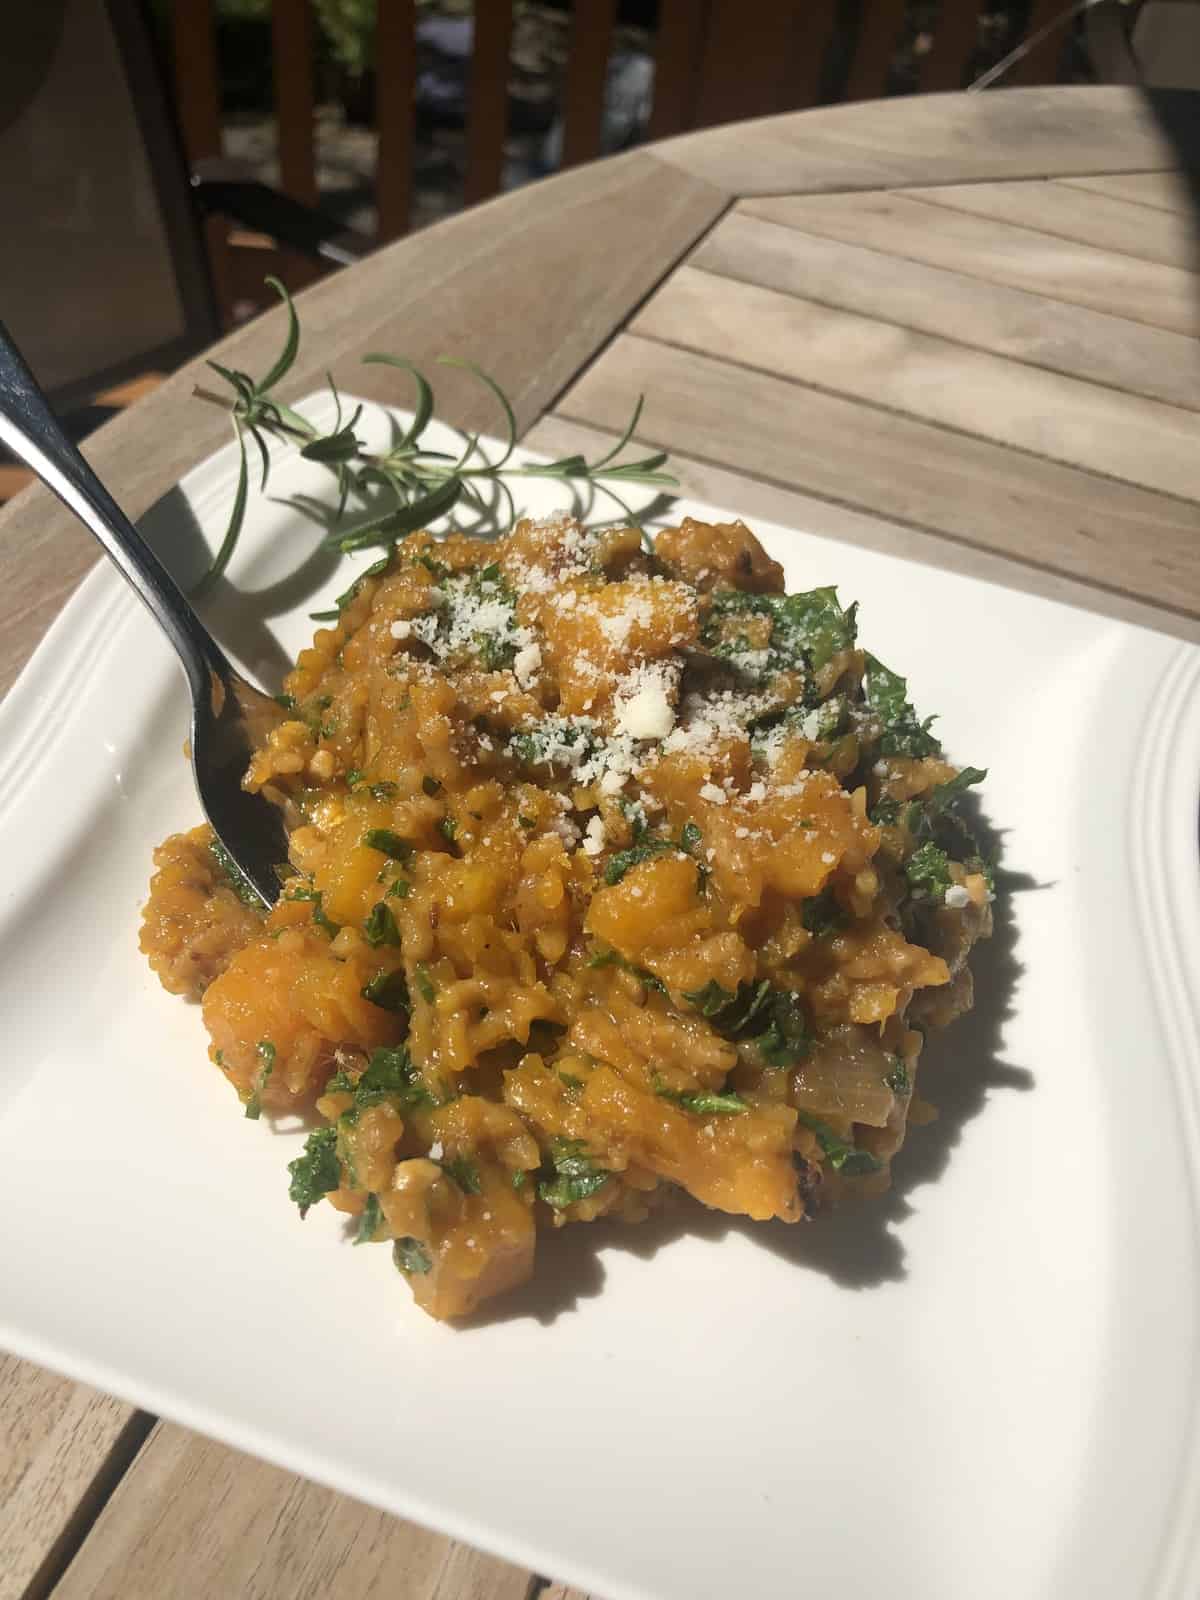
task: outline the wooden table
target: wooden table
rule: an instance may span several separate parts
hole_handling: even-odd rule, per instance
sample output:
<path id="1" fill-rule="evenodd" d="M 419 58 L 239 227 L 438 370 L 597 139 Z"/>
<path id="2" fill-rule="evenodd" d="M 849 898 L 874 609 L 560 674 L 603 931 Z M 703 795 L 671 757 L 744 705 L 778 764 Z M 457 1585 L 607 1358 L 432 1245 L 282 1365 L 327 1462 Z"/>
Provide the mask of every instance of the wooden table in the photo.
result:
<path id="1" fill-rule="evenodd" d="M 304 294 L 302 353 L 286 387 L 289 399 L 317 387 L 330 367 L 344 389 L 388 399 L 402 393 L 384 368 L 358 366 L 360 353 L 384 347 L 426 363 L 439 353 L 469 355 L 493 372 L 511 395 L 528 444 L 558 453 L 592 446 L 622 425 L 634 394 L 647 392 L 641 438 L 671 451 L 687 492 L 741 510 L 1077 602 L 1200 639 L 1200 288 L 1188 168 L 1200 161 L 1200 108 L 1179 96 L 1151 105 L 1125 88 L 1049 88 L 856 104 L 688 135 L 533 186 L 405 240 Z M 516 1600 L 568 1591 L 19 1362 L 0 1358 L 0 1600 L 163 1600 L 204 1595 L 370 1600 Z M 0 513 L 0 689 L 6 688 L 95 555 L 90 541 L 37 489 Z M 139 514 L 227 436 L 220 415 L 190 399 L 191 367 L 95 435 L 87 451 L 130 512 Z M 263 370 L 280 337 L 275 315 L 225 340 L 220 359 L 253 372 Z M 439 390 L 439 413 L 462 426 L 494 422 L 476 387 L 449 372 Z"/>

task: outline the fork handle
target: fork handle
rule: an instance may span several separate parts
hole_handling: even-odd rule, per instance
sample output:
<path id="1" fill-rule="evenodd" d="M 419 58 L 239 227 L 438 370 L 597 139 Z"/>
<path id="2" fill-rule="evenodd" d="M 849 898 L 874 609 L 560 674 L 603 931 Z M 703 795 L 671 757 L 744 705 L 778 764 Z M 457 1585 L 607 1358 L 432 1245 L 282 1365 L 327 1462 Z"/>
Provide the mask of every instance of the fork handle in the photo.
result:
<path id="1" fill-rule="evenodd" d="M 42 391 L 4 324 L 0 321 L 0 440 L 19 457 L 94 535 L 166 634 L 185 669 L 194 703 L 211 694 L 213 673 L 223 683 L 228 683 L 232 669 L 226 657 L 197 616 L 177 584 L 123 512 L 59 424 Z"/>

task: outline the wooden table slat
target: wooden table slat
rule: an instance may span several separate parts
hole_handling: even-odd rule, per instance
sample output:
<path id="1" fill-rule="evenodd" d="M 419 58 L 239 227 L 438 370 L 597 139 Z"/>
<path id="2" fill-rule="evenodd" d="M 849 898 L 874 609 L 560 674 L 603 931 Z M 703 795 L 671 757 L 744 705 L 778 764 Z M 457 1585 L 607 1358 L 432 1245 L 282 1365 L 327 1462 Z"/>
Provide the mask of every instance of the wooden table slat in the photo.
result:
<path id="1" fill-rule="evenodd" d="M 671 451 L 671 465 L 680 482 L 680 495 L 744 520 L 753 528 L 764 522 L 820 534 L 824 538 L 863 548 L 1101 614 L 1200 643 L 1200 618 L 1174 614 L 1125 594 L 1099 588 L 1062 573 L 1034 567 L 1014 555 L 947 538 L 885 514 L 869 512 L 747 472 L 744 467 L 727 467 L 677 448 Z M 554 457 L 576 452 L 600 454 L 616 440 L 615 428 L 598 428 L 555 412 L 540 420 L 528 437 L 529 446 Z M 813 573 L 813 582 L 838 581 L 838 572 Z"/>
<path id="2" fill-rule="evenodd" d="M 257 1600 L 431 1600 L 525 1600 L 532 1581 L 529 1573 L 468 1549 L 443 1536 L 378 1511 L 172 1425 L 159 1424 L 109 1500 L 89 1536 L 54 1591 L 54 1600 L 189 1600 L 207 1594 Z"/>
<path id="3" fill-rule="evenodd" d="M 1186 128 L 1182 150 L 1164 134 L 1156 106 L 1168 109 L 1188 96 L 1165 90 L 1152 95 L 1119 87 L 1051 87 L 991 93 L 902 97 L 818 108 L 799 117 L 769 118 L 684 135 L 655 146 L 654 157 L 740 195 L 806 194 L 1006 179 L 1161 171 L 1200 161 L 1200 118 L 1176 118 Z"/>
<path id="4" fill-rule="evenodd" d="M 1059 187 L 1068 187 L 1122 199 L 1147 207 L 1190 215 L 1194 214 L 1196 202 L 1196 187 L 1184 176 L 1174 172 L 1138 172 L 1086 177 L 1055 178 L 1054 183 Z"/>
<path id="5" fill-rule="evenodd" d="M 736 350 L 738 363 L 1038 456 L 1186 499 L 1200 499 L 1200 456 L 1195 449 L 1199 425 L 1195 413 L 1047 370 L 784 293 L 685 267 L 673 275 L 630 325 L 630 332 L 698 352 Z"/>
<path id="6" fill-rule="evenodd" d="M 997 445 L 654 341 L 621 334 L 556 407 L 566 416 L 607 428 L 620 427 L 628 394 L 645 392 L 655 397 L 639 428 L 645 441 L 925 529 L 1186 614 L 1200 614 L 1200 506 L 1007 450 Z"/>
<path id="7" fill-rule="evenodd" d="M 140 1436 L 137 1413 L 129 1405 L 0 1353 L 0 1600 L 31 1600 L 46 1593 L 69 1546 L 86 1528 L 88 1518 L 111 1481 L 124 1467 L 127 1450 L 135 1449 Z"/>
<path id="8" fill-rule="evenodd" d="M 1196 271 L 1198 239 L 1192 216 L 1131 203 L 1126 199 L 1055 183 L 1023 181 L 978 185 L 943 186 L 906 191 L 911 198 L 1100 248 L 1104 251 Z"/>
<path id="9" fill-rule="evenodd" d="M 944 267 L 991 282 L 1026 289 L 1044 296 L 1191 335 L 1200 323 L 1200 281 L 1187 269 L 1110 253 L 1087 245 L 1024 229 L 916 199 L 905 193 L 891 192 L 822 197 L 756 199 L 743 204 L 743 212 L 820 235 L 881 250 L 898 258 Z"/>
<path id="10" fill-rule="evenodd" d="M 902 259 L 878 249 L 805 234 L 736 209 L 722 220 L 687 259 L 692 266 L 937 336 L 1040 367 L 1192 409 L 1200 408 L 1200 344 L 1184 335 L 943 268 Z"/>

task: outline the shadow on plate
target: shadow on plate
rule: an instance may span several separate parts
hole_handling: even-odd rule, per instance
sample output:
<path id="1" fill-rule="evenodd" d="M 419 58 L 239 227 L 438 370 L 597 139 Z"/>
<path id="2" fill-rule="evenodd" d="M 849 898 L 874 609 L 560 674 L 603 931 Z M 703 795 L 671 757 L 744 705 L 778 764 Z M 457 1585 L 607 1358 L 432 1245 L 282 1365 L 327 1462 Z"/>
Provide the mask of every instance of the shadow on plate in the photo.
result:
<path id="1" fill-rule="evenodd" d="M 893 1187 L 886 1195 L 806 1225 L 763 1224 L 705 1209 L 685 1196 L 639 1227 L 601 1221 L 539 1235 L 536 1274 L 528 1284 L 482 1309 L 464 1329 L 529 1318 L 546 1325 L 601 1292 L 606 1277 L 603 1255 L 620 1250 L 647 1259 L 679 1237 L 692 1236 L 716 1242 L 738 1233 L 802 1269 L 822 1273 L 844 1289 L 862 1291 L 905 1279 L 905 1249 L 897 1228 L 913 1210 L 907 1198 L 918 1186 L 937 1181 L 947 1168 L 967 1124 L 984 1110 L 991 1093 L 1004 1090 L 1031 1091 L 1035 1084 L 1030 1071 L 1002 1060 L 1003 1025 L 1012 1012 L 1012 997 L 1022 969 L 1016 955 L 1017 935 L 1011 897 L 1044 888 L 1027 875 L 998 871 L 994 934 L 972 953 L 976 998 L 974 1009 L 942 1033 L 932 1035 L 921 1058 L 918 1083 L 920 1097 L 937 1108 L 936 1120 L 912 1129 L 893 1166 Z M 986 824 L 978 828 L 986 842 Z"/>

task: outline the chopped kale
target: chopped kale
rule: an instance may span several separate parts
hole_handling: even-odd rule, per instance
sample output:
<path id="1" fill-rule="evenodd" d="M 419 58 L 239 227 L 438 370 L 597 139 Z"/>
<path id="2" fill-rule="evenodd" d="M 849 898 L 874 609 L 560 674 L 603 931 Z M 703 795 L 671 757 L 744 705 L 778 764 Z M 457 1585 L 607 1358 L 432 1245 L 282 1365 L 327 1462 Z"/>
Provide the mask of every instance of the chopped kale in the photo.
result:
<path id="1" fill-rule="evenodd" d="M 720 1035 L 732 1041 L 753 1041 L 765 1065 L 774 1069 L 791 1066 L 803 1058 L 809 1046 L 809 1031 L 801 997 L 797 992 L 778 989 L 765 979 L 756 983 L 742 982 L 735 995 L 711 979 L 702 990 L 684 993 L 683 998 L 698 1010 Z"/>
<path id="2" fill-rule="evenodd" d="M 518 1169 L 513 1171 L 510 1181 L 513 1191 L 519 1191 L 524 1188 L 528 1175 L 523 1169 Z"/>
<path id="3" fill-rule="evenodd" d="M 372 1242 L 382 1220 L 380 1203 L 377 1195 L 373 1192 L 368 1194 L 354 1241 L 355 1245 Z"/>
<path id="4" fill-rule="evenodd" d="M 880 745 L 882 754 L 917 758 L 940 754 L 941 742 L 929 731 L 933 718 L 920 721 L 907 697 L 907 681 L 888 669 L 872 655 L 868 654 L 864 686 L 868 704 L 878 717 L 883 729 Z"/>
<path id="5" fill-rule="evenodd" d="M 419 963 L 414 967 L 413 979 L 419 994 L 426 1003 L 433 1004 L 437 991 L 424 963 Z"/>
<path id="6" fill-rule="evenodd" d="M 365 775 L 363 769 L 353 768 L 346 771 L 344 780 L 349 788 L 353 791 L 364 779 Z"/>
<path id="7" fill-rule="evenodd" d="M 398 785 L 390 781 L 380 781 L 369 785 L 369 792 L 374 800 L 381 801 L 394 798 L 398 791 Z"/>
<path id="8" fill-rule="evenodd" d="M 813 1115 L 802 1110 L 798 1112 L 798 1117 L 815 1135 L 822 1152 L 831 1168 L 845 1176 L 859 1176 L 879 1171 L 883 1164 L 868 1151 L 859 1149 L 839 1136 L 825 1123 Z"/>
<path id="9" fill-rule="evenodd" d="M 921 798 L 928 815 L 937 816 L 952 808 L 967 789 L 985 780 L 987 776 L 987 770 L 970 767 L 965 767 L 952 779 L 936 786 Z"/>
<path id="10" fill-rule="evenodd" d="M 952 882 L 949 870 L 949 858 L 944 850 L 931 841 L 923 844 L 916 850 L 905 866 L 905 875 L 916 897 L 942 902 Z"/>
<path id="11" fill-rule="evenodd" d="M 391 1012 L 407 1011 L 412 1007 L 405 974 L 401 968 L 390 972 L 381 972 L 372 977 L 361 991 L 362 996 L 376 1006 Z"/>
<path id="12" fill-rule="evenodd" d="M 389 829 L 383 828 L 369 829 L 364 835 L 362 842 L 365 846 L 379 851 L 389 858 L 406 865 L 410 862 L 414 853 L 414 848 L 410 841 Z"/>
<path id="13" fill-rule="evenodd" d="M 341 1171 L 336 1149 L 337 1129 L 330 1126 L 316 1130 L 308 1136 L 303 1154 L 288 1165 L 290 1176 L 289 1198 L 299 1206 L 302 1219 L 312 1206 L 327 1193 L 338 1188 L 341 1181 Z"/>
<path id="14" fill-rule="evenodd" d="M 422 787 L 423 791 L 427 796 L 432 797 L 441 791 L 442 785 L 439 780 L 431 775 L 425 775 L 422 780 Z"/>
<path id="15" fill-rule="evenodd" d="M 285 693 L 281 693 L 273 696 L 277 703 L 284 709 L 290 711 L 295 710 L 297 703 L 295 699 L 292 695 Z"/>
<path id="16" fill-rule="evenodd" d="M 538 1184 L 538 1196 L 555 1209 L 562 1209 L 588 1197 L 602 1188 L 612 1175 L 609 1171 L 597 1165 L 582 1141 L 556 1137 L 551 1142 L 549 1161 L 551 1174 Z"/>
<path id="17" fill-rule="evenodd" d="M 517 820 L 520 827 L 527 831 L 535 829 L 537 825 L 537 818 L 519 813 Z"/>
<path id="18" fill-rule="evenodd" d="M 208 846 L 220 877 L 242 903 L 256 909 L 262 909 L 262 901 L 248 878 L 244 875 L 234 859 L 215 836 Z"/>
<path id="19" fill-rule="evenodd" d="M 615 853 L 606 864 L 603 880 L 607 886 L 616 886 L 631 868 L 662 854 L 675 852 L 679 847 L 670 839 L 658 837 L 645 837 L 626 849 Z"/>
<path id="20" fill-rule="evenodd" d="M 853 648 L 856 639 L 855 606 L 843 611 L 834 588 L 825 587 L 794 595 L 752 594 L 735 591 L 719 591 L 712 596 L 712 606 L 700 636 L 700 645 L 725 660 L 754 681 L 761 683 L 780 671 L 820 670 L 839 652 Z M 769 642 L 763 650 L 750 643 L 747 635 L 736 633 L 737 618 L 770 618 L 771 624 Z"/>
<path id="21" fill-rule="evenodd" d="M 600 747 L 600 741 L 594 729 L 588 724 L 559 719 L 548 719 L 544 723 L 514 734 L 509 741 L 508 750 L 516 760 L 531 766 L 548 765 L 573 766 L 588 761 Z"/>
<path id="22" fill-rule="evenodd" d="M 284 898 L 289 901 L 302 901 L 311 902 L 314 906 L 312 917 L 313 923 L 324 930 L 332 939 L 340 930 L 339 925 L 335 924 L 324 912 L 322 904 L 322 893 L 309 885 L 294 888 L 285 893 Z"/>
<path id="23" fill-rule="evenodd" d="M 443 1169 L 465 1194 L 478 1195 L 483 1191 L 478 1169 L 475 1163 L 465 1156 L 444 1158 L 440 1163 Z"/>
<path id="24" fill-rule="evenodd" d="M 445 816 L 437 824 L 438 830 L 448 842 L 453 842 L 457 834 L 458 824 L 453 818 Z"/>
<path id="25" fill-rule="evenodd" d="M 421 1242 L 411 1237 L 402 1237 L 393 1242 L 393 1261 L 398 1270 L 407 1275 L 425 1275 L 431 1271 L 432 1263 L 427 1250 Z"/>
<path id="26" fill-rule="evenodd" d="M 368 944 L 374 948 L 386 945 L 396 947 L 400 946 L 400 935 L 391 909 L 386 905 L 386 901 L 378 901 L 372 909 L 364 925 L 364 936 Z"/>
<path id="27" fill-rule="evenodd" d="M 905 1061 L 899 1055 L 892 1058 L 893 1063 L 883 1080 L 886 1086 L 896 1094 L 901 1095 L 909 1093 L 911 1086 L 910 1078 Z"/>
<path id="28" fill-rule="evenodd" d="M 697 1115 L 718 1114 L 743 1114 L 751 1108 L 737 1093 L 721 1093 L 710 1091 L 678 1091 L 670 1089 L 660 1081 L 655 1081 L 654 1085 L 656 1094 L 679 1105 L 683 1109 Z"/>
<path id="29" fill-rule="evenodd" d="M 260 1065 L 254 1084 L 254 1088 L 245 1105 L 245 1116 L 251 1120 L 258 1120 L 261 1114 L 261 1093 L 273 1071 L 277 1052 L 274 1043 L 268 1039 L 262 1039 L 256 1046 L 256 1052 Z"/>
<path id="30" fill-rule="evenodd" d="M 827 888 L 817 895 L 804 900 L 801 912 L 802 921 L 806 930 L 815 937 L 822 937 L 839 930 L 845 926 L 847 918 L 832 891 Z"/>
<path id="31" fill-rule="evenodd" d="M 387 895 L 400 899 L 407 899 L 411 892 L 411 884 L 407 879 L 397 878 L 391 884 L 387 890 Z"/>
<path id="32" fill-rule="evenodd" d="M 609 966 L 616 966 L 632 974 L 646 987 L 665 996 L 669 994 L 667 987 L 655 974 L 644 968 L 635 966 L 613 949 L 599 948 L 589 957 L 588 964 L 589 968 L 601 968 Z"/>
<path id="33" fill-rule="evenodd" d="M 411 1107 L 435 1104 L 434 1099 L 422 1082 L 406 1046 L 375 1049 L 370 1056 L 367 1067 L 358 1081 L 356 1094 L 362 1105 L 376 1103 L 383 1098 L 399 1100 L 404 1106 Z"/>

